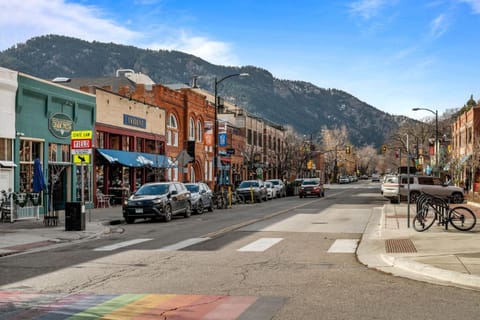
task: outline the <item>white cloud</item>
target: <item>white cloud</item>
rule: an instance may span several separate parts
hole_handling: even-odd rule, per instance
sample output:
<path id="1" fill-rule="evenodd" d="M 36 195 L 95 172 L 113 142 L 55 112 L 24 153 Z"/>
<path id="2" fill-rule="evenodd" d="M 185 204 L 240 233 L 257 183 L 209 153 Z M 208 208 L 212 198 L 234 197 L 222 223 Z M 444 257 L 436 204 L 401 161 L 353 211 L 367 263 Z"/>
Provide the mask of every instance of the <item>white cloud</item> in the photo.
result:
<path id="1" fill-rule="evenodd" d="M 350 12 L 354 14 L 354 15 L 358 15 L 362 17 L 367 20 L 375 16 L 379 11 L 381 7 L 385 4 L 385 0 L 360 0 L 354 2 L 350 4 Z"/>
<path id="2" fill-rule="evenodd" d="M 132 18 L 121 24 L 110 18 L 115 12 L 109 12 L 97 6 L 89 6 L 67 2 L 66 0 L 23 0 L 19 1 L 0 1 L 0 27 L 2 31 L 0 38 L 0 50 L 4 50 L 18 43 L 22 43 L 33 37 L 49 34 L 58 34 L 90 41 L 111 42 L 153 49 L 172 49 L 186 52 L 200 57 L 212 63 L 227 65 L 238 65 L 238 59 L 232 52 L 231 44 L 219 41 L 215 41 L 203 36 L 198 36 L 185 31 L 165 26 L 146 26 L 142 18 L 141 32 L 134 30 L 134 24 Z M 153 4 L 156 0 L 137 0 L 138 4 Z M 159 34 L 165 37 L 159 39 Z M 155 39 L 154 43 L 151 39 Z"/>
<path id="3" fill-rule="evenodd" d="M 430 23 L 430 35 L 434 38 L 438 38 L 445 33 L 448 29 L 449 23 L 447 18 L 445 14 L 442 14 L 438 16 Z"/>
<path id="4" fill-rule="evenodd" d="M 232 49 L 230 44 L 224 42 L 216 41 L 200 36 L 189 35 L 186 31 L 180 31 L 174 32 L 179 34 L 176 38 L 172 36 L 168 39 L 154 43 L 145 45 L 151 49 L 166 49 L 186 52 L 199 57 L 211 63 L 225 65 L 239 65 L 238 58 L 232 53 Z"/>
<path id="5" fill-rule="evenodd" d="M 473 12 L 476 14 L 480 14 L 480 0 L 457 0 L 460 2 L 469 4 L 472 8 Z"/>

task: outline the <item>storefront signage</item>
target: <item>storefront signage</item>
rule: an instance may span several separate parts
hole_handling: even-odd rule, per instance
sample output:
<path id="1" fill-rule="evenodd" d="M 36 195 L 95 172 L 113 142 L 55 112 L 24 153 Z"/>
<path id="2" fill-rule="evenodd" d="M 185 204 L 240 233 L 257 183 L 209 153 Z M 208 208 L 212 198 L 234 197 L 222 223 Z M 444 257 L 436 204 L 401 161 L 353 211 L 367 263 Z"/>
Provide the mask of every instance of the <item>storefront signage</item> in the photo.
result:
<path id="1" fill-rule="evenodd" d="M 123 116 L 123 124 L 125 125 L 146 129 L 146 119 L 141 118 L 125 114 Z"/>
<path id="2" fill-rule="evenodd" d="M 73 162 L 76 164 L 89 164 L 90 162 L 90 155 L 86 154 L 78 155 L 80 154 L 74 154 L 73 157 Z"/>
<path id="3" fill-rule="evenodd" d="M 74 149 L 87 149 L 92 148 L 92 140 L 90 139 L 81 139 L 77 140 L 71 140 L 71 148 Z"/>
<path id="4" fill-rule="evenodd" d="M 49 119 L 49 129 L 52 134 L 58 138 L 69 138 L 73 128 L 73 122 L 71 118 L 67 115 L 63 113 L 54 113 Z"/>
<path id="5" fill-rule="evenodd" d="M 83 130 L 81 131 L 72 131 L 71 134 L 71 139 L 73 140 L 88 139 L 92 139 L 92 131 L 90 130 Z"/>

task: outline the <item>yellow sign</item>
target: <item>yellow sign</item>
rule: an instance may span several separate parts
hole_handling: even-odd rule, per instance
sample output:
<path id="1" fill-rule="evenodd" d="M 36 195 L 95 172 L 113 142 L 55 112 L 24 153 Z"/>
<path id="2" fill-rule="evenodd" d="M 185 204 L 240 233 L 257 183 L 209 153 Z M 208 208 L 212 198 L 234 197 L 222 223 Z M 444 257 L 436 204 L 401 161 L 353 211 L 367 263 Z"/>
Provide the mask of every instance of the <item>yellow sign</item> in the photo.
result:
<path id="1" fill-rule="evenodd" d="M 90 162 L 90 155 L 88 154 L 74 154 L 73 157 L 73 162 L 76 164 L 89 164 Z"/>
<path id="2" fill-rule="evenodd" d="M 91 139 L 92 137 L 92 131 L 90 130 L 85 130 L 81 131 L 72 131 L 71 134 L 71 138 L 72 140 L 83 139 Z"/>

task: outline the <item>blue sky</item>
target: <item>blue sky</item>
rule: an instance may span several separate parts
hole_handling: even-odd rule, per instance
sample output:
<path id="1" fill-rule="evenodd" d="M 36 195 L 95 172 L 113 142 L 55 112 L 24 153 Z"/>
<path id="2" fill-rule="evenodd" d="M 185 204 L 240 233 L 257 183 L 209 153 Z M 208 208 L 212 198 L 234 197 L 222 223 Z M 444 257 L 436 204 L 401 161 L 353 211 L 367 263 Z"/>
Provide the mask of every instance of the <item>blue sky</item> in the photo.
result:
<path id="1" fill-rule="evenodd" d="M 269 70 L 276 78 L 307 81 L 323 88 L 336 88 L 347 92 L 379 109 L 391 114 L 404 115 L 420 119 L 432 116 L 428 111 L 411 112 L 412 107 L 429 108 L 442 114 L 445 110 L 460 107 L 473 95 L 476 100 L 480 99 L 480 87 L 478 82 L 480 34 L 478 30 L 480 19 L 480 0 L 349 0 L 329 1 L 307 0 L 235 0 L 181 0 L 24 0 L 20 1 L 1 1 L 0 6 L 0 51 L 33 37 L 48 34 L 60 34 L 91 41 L 111 42 L 144 48 L 177 50 L 193 54 L 215 64 L 239 66 L 252 65 Z"/>

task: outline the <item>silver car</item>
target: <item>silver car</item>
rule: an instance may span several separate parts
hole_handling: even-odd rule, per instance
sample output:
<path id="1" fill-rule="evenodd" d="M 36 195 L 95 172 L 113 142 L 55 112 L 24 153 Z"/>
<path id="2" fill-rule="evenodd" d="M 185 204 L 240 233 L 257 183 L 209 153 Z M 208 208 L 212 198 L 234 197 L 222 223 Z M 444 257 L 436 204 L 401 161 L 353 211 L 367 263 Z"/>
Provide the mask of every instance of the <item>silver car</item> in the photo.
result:
<path id="1" fill-rule="evenodd" d="M 190 191 L 191 195 L 191 199 L 192 209 L 195 213 L 199 214 L 203 214 L 206 208 L 210 212 L 212 212 L 214 207 L 213 200 L 213 194 L 211 190 L 207 184 L 198 182 L 200 183 L 184 183 L 185 187 Z"/>
<path id="2" fill-rule="evenodd" d="M 431 176 L 418 176 L 414 175 L 410 176 L 410 186 L 408 186 L 408 180 L 406 175 L 400 175 L 395 177 L 390 177 L 383 185 L 383 196 L 390 200 L 393 203 L 400 201 L 400 199 L 407 199 L 408 195 L 408 190 L 410 190 L 410 198 L 411 202 L 415 202 L 417 198 L 422 192 L 445 199 L 453 203 L 463 203 L 464 199 L 464 192 L 463 188 L 443 183 L 440 178 Z"/>
<path id="3" fill-rule="evenodd" d="M 266 180 L 266 182 L 271 182 L 276 189 L 276 197 L 278 198 L 282 197 L 286 197 L 286 187 L 282 180 L 278 179 L 268 179 L 270 180 Z"/>

